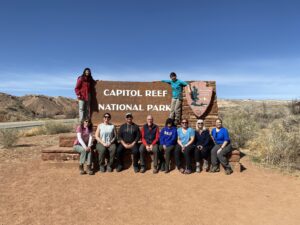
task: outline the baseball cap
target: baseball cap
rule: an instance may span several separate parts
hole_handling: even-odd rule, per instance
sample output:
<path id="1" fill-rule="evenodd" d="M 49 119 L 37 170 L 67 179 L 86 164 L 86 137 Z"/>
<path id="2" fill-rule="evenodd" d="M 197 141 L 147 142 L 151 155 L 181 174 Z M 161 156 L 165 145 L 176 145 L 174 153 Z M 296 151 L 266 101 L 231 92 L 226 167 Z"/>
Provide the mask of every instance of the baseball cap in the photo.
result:
<path id="1" fill-rule="evenodd" d="M 129 112 L 127 113 L 126 113 L 125 117 L 127 118 L 130 117 L 134 117 L 131 115 L 133 114 Z"/>

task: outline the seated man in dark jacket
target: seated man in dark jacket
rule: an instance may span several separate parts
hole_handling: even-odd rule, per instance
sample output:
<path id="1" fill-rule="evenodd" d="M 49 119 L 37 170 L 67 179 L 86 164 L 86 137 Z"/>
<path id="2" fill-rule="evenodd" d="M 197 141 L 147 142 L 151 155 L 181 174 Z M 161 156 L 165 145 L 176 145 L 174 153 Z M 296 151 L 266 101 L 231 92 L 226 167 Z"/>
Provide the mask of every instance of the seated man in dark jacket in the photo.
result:
<path id="1" fill-rule="evenodd" d="M 119 172 L 123 169 L 123 162 L 122 164 L 123 153 L 126 149 L 130 149 L 133 156 L 133 165 L 135 173 L 139 172 L 138 163 L 139 150 L 138 147 L 138 142 L 140 139 L 140 131 L 138 126 L 134 123 L 133 122 L 133 117 L 131 113 L 127 113 L 126 116 L 126 123 L 125 123 L 120 127 L 119 131 L 118 136 L 120 143 L 117 149 L 117 155 L 116 153 L 118 163 L 116 171 Z"/>
<path id="2" fill-rule="evenodd" d="M 153 118 L 150 114 L 147 117 L 147 123 L 142 127 L 141 132 L 142 139 L 142 143 L 139 149 L 140 152 L 141 170 L 140 172 L 143 173 L 146 171 L 145 156 L 146 152 L 153 153 L 153 173 L 157 173 L 158 171 L 158 167 L 157 169 L 158 163 L 158 154 L 159 148 L 158 150 L 159 131 L 159 127 L 153 123 Z"/>

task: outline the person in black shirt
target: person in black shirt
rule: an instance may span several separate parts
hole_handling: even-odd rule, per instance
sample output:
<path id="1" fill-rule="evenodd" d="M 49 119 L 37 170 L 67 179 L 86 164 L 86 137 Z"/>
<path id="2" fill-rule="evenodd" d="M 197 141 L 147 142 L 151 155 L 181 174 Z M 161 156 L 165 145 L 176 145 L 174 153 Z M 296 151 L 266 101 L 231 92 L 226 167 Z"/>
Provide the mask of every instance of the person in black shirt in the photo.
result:
<path id="1" fill-rule="evenodd" d="M 119 172 L 123 169 L 123 162 L 122 164 L 123 153 L 125 150 L 130 149 L 133 157 L 133 165 L 135 173 L 139 172 L 138 162 L 139 156 L 138 141 L 140 140 L 141 136 L 139 127 L 134 123 L 133 122 L 133 117 L 131 113 L 127 113 L 126 116 L 126 123 L 125 123 L 120 127 L 118 135 L 119 141 L 120 143 L 117 149 L 117 151 L 116 155 L 118 164 L 117 167 L 116 171 Z"/>
<path id="2" fill-rule="evenodd" d="M 200 163 L 202 159 L 203 160 L 204 168 L 207 172 L 209 170 L 208 165 L 208 159 L 210 155 L 210 152 L 213 146 L 213 141 L 210 135 L 209 131 L 204 125 L 204 121 L 201 119 L 199 119 L 196 124 L 195 141 L 195 154 L 196 168 L 196 172 L 200 173 L 201 171 Z"/>

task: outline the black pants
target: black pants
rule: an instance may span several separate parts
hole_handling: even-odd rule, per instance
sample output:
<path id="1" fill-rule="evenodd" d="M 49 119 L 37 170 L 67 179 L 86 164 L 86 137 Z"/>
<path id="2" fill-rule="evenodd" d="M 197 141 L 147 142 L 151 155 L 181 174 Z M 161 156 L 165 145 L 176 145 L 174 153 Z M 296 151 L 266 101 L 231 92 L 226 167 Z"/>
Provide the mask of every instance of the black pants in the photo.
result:
<path id="1" fill-rule="evenodd" d="M 118 146 L 116 154 L 118 164 L 124 165 L 123 164 L 123 157 L 124 151 L 128 150 L 130 149 L 125 149 L 125 147 L 120 143 Z M 138 166 L 139 155 L 139 151 L 138 146 L 136 143 L 131 149 L 131 153 L 133 157 L 133 166 L 136 167 Z"/>
<path id="2" fill-rule="evenodd" d="M 184 152 L 182 152 L 182 150 L 181 146 L 177 144 L 175 148 L 175 160 L 176 166 L 179 170 L 181 167 L 181 158 L 183 154 L 184 156 L 186 167 L 186 169 L 190 170 L 192 169 L 191 164 L 191 152 L 193 151 L 193 147 L 194 146 L 190 145 L 186 147 L 185 148 Z"/>
<path id="3" fill-rule="evenodd" d="M 204 159 L 208 160 L 210 156 L 210 153 L 211 147 L 205 147 L 200 150 L 196 147 L 195 148 L 194 153 L 195 161 L 198 162 L 199 162 Z"/>
<path id="4" fill-rule="evenodd" d="M 228 144 L 223 150 L 218 153 L 216 152 L 220 149 L 221 145 L 215 145 L 211 151 L 211 162 L 213 167 L 219 166 L 218 165 L 218 160 L 224 167 L 225 168 L 231 168 L 231 166 L 230 166 L 227 158 L 227 154 L 231 152 L 232 151 L 232 147 L 231 144 Z"/>

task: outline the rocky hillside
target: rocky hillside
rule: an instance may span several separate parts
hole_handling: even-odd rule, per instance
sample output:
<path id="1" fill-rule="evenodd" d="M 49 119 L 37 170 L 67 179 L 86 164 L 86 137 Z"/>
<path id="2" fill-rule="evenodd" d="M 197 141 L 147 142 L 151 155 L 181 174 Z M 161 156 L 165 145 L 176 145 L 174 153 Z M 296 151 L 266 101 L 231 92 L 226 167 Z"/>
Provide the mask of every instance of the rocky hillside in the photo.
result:
<path id="1" fill-rule="evenodd" d="M 77 110 L 78 108 L 76 100 L 70 98 L 60 97 L 51 97 L 40 95 L 28 95 L 20 97 L 9 95 L 4 93 L 0 93 L 0 122 L 15 121 L 22 121 L 35 119 L 42 118 L 75 118 L 78 114 Z"/>

